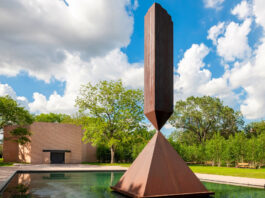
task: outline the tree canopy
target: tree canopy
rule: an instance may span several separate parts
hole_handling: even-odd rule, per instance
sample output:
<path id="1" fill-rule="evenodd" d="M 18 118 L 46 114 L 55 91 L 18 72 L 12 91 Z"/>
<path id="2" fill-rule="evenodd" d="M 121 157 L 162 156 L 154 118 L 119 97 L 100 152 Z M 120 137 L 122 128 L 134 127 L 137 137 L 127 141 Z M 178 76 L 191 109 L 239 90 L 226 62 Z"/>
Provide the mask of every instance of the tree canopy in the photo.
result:
<path id="1" fill-rule="evenodd" d="M 118 81 L 101 81 L 94 85 L 90 83 L 81 87 L 79 95 L 76 100 L 76 104 L 79 108 L 79 111 L 87 115 L 82 125 L 85 130 L 83 140 L 91 142 L 95 145 L 103 144 L 107 145 L 111 152 L 111 163 L 115 162 L 114 161 L 115 150 L 119 144 L 125 144 L 133 139 L 133 135 L 140 131 L 144 126 L 142 122 L 144 118 L 143 109 L 143 92 L 138 89 L 131 89 L 125 88 L 120 80 Z"/>
<path id="2" fill-rule="evenodd" d="M 231 108 L 224 105 L 220 99 L 208 96 L 198 97 L 192 97 L 194 96 L 188 98 L 184 101 L 181 100 L 176 102 L 175 109 L 173 114 L 170 119 L 170 124 L 177 129 L 179 133 L 179 138 L 184 142 L 189 144 L 196 143 L 204 143 L 206 140 L 211 138 L 216 132 L 220 133 L 223 137 L 228 138 L 230 134 L 233 134 L 242 128 L 243 124 L 244 124 L 241 113 L 235 111 Z"/>
<path id="3" fill-rule="evenodd" d="M 245 128 L 245 131 L 248 137 L 253 136 L 257 136 L 263 133 L 265 133 L 265 121 L 263 120 L 259 122 L 252 122 L 248 124 Z"/>
<path id="4" fill-rule="evenodd" d="M 60 123 L 65 121 L 71 119 L 71 116 L 66 114 L 60 114 L 52 113 L 46 114 L 42 113 L 42 114 L 35 116 L 34 120 L 38 122 L 45 122 Z"/>
<path id="5" fill-rule="evenodd" d="M 11 135 L 13 135 L 19 143 L 24 144 L 30 141 L 28 137 L 30 133 L 25 127 L 33 122 L 33 118 L 31 114 L 23 107 L 20 107 L 18 103 L 9 96 L 4 96 L 6 97 L 0 97 L 0 131 L 4 126 L 9 125 L 15 125 L 19 126 L 15 130 L 11 131 Z"/>

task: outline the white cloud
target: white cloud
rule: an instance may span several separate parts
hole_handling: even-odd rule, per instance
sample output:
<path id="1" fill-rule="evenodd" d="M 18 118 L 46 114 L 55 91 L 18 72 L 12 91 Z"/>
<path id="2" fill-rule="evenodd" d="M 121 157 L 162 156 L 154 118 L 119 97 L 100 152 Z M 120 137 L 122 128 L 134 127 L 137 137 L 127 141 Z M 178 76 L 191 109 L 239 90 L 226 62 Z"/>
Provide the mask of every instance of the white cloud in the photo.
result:
<path id="1" fill-rule="evenodd" d="M 252 2 L 243 1 L 233 9 L 232 14 L 237 15 L 239 19 L 244 19 L 242 24 L 234 22 L 220 22 L 209 30 L 207 38 L 213 41 L 216 46 L 217 54 L 223 58 L 221 63 L 225 65 L 225 72 L 220 78 L 211 78 L 211 72 L 205 69 L 204 57 L 209 53 L 209 49 L 203 45 L 194 45 L 186 51 L 183 58 L 178 65 L 179 67 L 177 71 L 179 75 L 176 77 L 175 86 L 176 100 L 185 98 L 192 95 L 198 96 L 207 95 L 218 97 L 224 100 L 225 104 L 234 107 L 239 104 L 241 111 L 246 119 L 264 119 L 265 115 L 265 69 L 265 21 L 265 2 L 262 0 L 255 0 Z M 252 17 L 255 16 L 255 22 L 263 27 L 263 35 L 254 46 L 252 50 L 248 44 L 248 36 L 251 31 Z"/>
<path id="2" fill-rule="evenodd" d="M 14 99 L 16 98 L 16 94 L 14 90 L 11 88 L 13 87 L 11 87 L 7 84 L 1 84 L 0 82 L 0 96 L 4 96 L 8 95 L 12 98 Z"/>
<path id="3" fill-rule="evenodd" d="M 265 64 L 265 56 L 264 58 L 265 50 L 265 38 L 263 38 L 262 42 L 255 51 L 253 59 L 247 62 L 237 63 L 231 71 L 230 79 L 231 85 L 234 89 L 241 87 L 245 90 L 246 96 L 244 101 L 240 108 L 242 112 L 247 119 L 256 119 L 265 117 L 265 111 L 264 113 L 265 105 L 265 90 L 264 86 L 265 82 L 265 70 L 264 72 Z"/>
<path id="4" fill-rule="evenodd" d="M 134 0 L 133 9 L 136 10 L 137 9 L 139 5 L 138 0 Z"/>
<path id="5" fill-rule="evenodd" d="M 250 16 L 251 16 L 252 12 L 252 8 L 250 4 L 245 0 L 243 0 L 240 4 L 236 5 L 232 11 L 231 12 L 232 14 L 237 16 L 240 19 L 245 19 Z"/>
<path id="6" fill-rule="evenodd" d="M 263 35 L 260 39 L 256 46 L 256 49 L 253 49 L 252 57 L 248 58 L 241 62 L 236 62 L 230 72 L 231 73 L 229 78 L 232 89 L 241 88 L 245 91 L 245 98 L 242 104 L 240 104 L 240 109 L 244 116 L 248 119 L 259 119 L 265 117 L 265 111 L 264 113 L 265 105 L 265 86 L 264 88 L 265 80 L 265 55 L 264 57 L 265 51 L 265 38 L 264 34 L 265 30 L 265 4 L 263 0 L 253 0 L 253 14 L 255 17 L 255 22 L 263 27 Z"/>
<path id="7" fill-rule="evenodd" d="M 127 56 L 119 49 L 128 45 L 133 28 L 133 17 L 130 12 L 138 7 L 138 1 L 120 0 L 99 0 L 95 2 L 87 1 L 68 0 L 69 8 L 61 1 L 49 0 L 45 1 L 27 0 L 1 0 L 0 5 L 0 74 L 8 76 L 15 76 L 22 70 L 39 79 L 49 82 L 51 77 L 66 83 L 64 94 L 60 95 L 56 92 L 47 97 L 37 91 L 33 95 L 34 101 L 29 103 L 25 97 L 17 96 L 13 89 L 7 84 L 0 84 L 0 95 L 10 95 L 33 113 L 49 112 L 62 113 L 73 113 L 77 110 L 74 106 L 80 85 L 89 82 L 95 83 L 99 80 L 113 80 L 122 79 L 126 86 L 137 88 L 143 88 L 143 63 L 132 64 L 128 62 Z M 208 95 L 221 98 L 227 105 L 239 104 L 242 112 L 247 119 L 265 118 L 265 87 L 265 69 L 265 38 L 261 39 L 253 51 L 248 44 L 248 36 L 251 30 L 251 21 L 248 17 L 254 15 L 256 23 L 260 25 L 265 29 L 265 4 L 263 0 L 256 0 L 246 5 L 244 0 L 232 10 L 233 14 L 244 20 L 241 24 L 233 22 L 220 22 L 209 29 L 207 38 L 213 41 L 219 56 L 223 58 L 225 66 L 225 73 L 217 78 L 212 78 L 212 74 L 205 64 L 204 59 L 210 52 L 209 48 L 203 44 L 194 44 L 184 54 L 183 59 L 179 62 L 174 84 L 175 100 L 184 99 L 192 95 L 197 96 Z M 205 7 L 220 9 L 224 0 L 205 0 Z M 245 93 L 243 103 L 235 92 L 240 87 Z M 170 127 L 166 124 L 165 128 Z"/>
<path id="8" fill-rule="evenodd" d="M 248 119 L 253 119 L 264 118 L 265 114 L 264 112 L 265 104 L 264 100 L 265 96 L 265 87 L 259 83 L 262 81 L 257 82 L 253 82 L 251 86 L 247 87 L 245 87 L 245 89 L 248 95 L 247 97 L 241 106 L 240 109 L 244 116 Z M 264 79 L 263 82 L 264 84 Z"/>
<path id="9" fill-rule="evenodd" d="M 198 45 L 194 43 L 191 48 L 186 51 L 182 60 L 178 64 L 178 68 L 177 70 L 178 76 L 175 77 L 174 90 L 175 88 L 175 100 L 185 99 L 190 96 L 201 96 L 206 95 L 216 97 L 218 97 L 223 100 L 226 105 L 235 105 L 238 101 L 238 97 L 229 86 L 229 80 L 230 72 L 227 70 L 221 77 L 217 78 L 212 78 L 212 74 L 209 70 L 205 68 L 204 58 L 208 55 L 210 51 L 208 47 L 203 44 Z"/>
<path id="10" fill-rule="evenodd" d="M 217 54 L 224 58 L 225 61 L 233 61 L 236 59 L 242 59 L 250 56 L 251 50 L 251 49 L 248 44 L 248 35 L 251 29 L 250 28 L 252 22 L 251 19 L 246 19 L 241 25 L 237 23 L 233 22 L 230 22 L 226 28 L 226 30 L 224 36 L 219 38 L 217 41 Z"/>
<path id="11" fill-rule="evenodd" d="M 253 9 L 254 7 L 253 11 L 255 15 L 256 19 L 255 18 L 256 23 L 262 26 L 265 31 L 265 5 L 265 4 L 264 0 L 253 0 Z"/>
<path id="12" fill-rule="evenodd" d="M 213 97 L 217 97 L 224 101 L 224 104 L 232 107 L 236 105 L 238 103 L 240 103 L 240 99 L 238 94 L 234 93 L 234 92 L 230 84 L 229 83 L 230 72 L 228 69 L 221 77 L 217 78 L 213 78 L 205 84 L 204 84 L 200 86 L 198 92 L 202 94 L 203 95 L 208 95 Z"/>
<path id="13" fill-rule="evenodd" d="M 189 96 L 198 94 L 198 89 L 201 84 L 204 84 L 210 80 L 211 76 L 211 72 L 208 70 L 204 68 L 205 64 L 202 60 L 208 55 L 209 51 L 208 47 L 203 44 L 197 45 L 199 44 L 193 44 L 190 49 L 187 50 L 184 54 L 184 56 L 182 60 L 178 63 L 178 67 L 177 72 L 179 75 L 175 77 L 174 83 L 175 93 L 176 93 L 175 100 L 184 99 Z"/>
<path id="14" fill-rule="evenodd" d="M 230 73 L 231 73 L 229 78 L 231 87 L 234 89 L 235 89 L 242 86 L 247 86 L 249 82 L 249 77 L 253 74 L 252 71 L 252 64 L 249 62 L 241 63 L 237 62 L 233 65 L 235 66 L 232 68 Z"/>
<path id="15" fill-rule="evenodd" d="M 51 112 L 56 113 L 62 113 L 73 114 L 75 111 L 76 113 L 76 108 L 74 106 L 74 100 L 73 96 L 69 95 L 60 96 L 55 92 L 51 95 L 50 96 L 48 100 L 47 100 L 45 96 L 39 93 L 35 92 L 33 95 L 34 101 L 31 103 L 29 103 L 29 107 L 31 112 L 38 113 L 47 113 Z"/>
<path id="16" fill-rule="evenodd" d="M 23 96 L 17 96 L 15 91 L 14 91 L 12 87 L 7 84 L 1 84 L 0 82 L 0 96 L 8 96 L 6 95 L 10 96 L 10 97 L 18 102 L 18 104 L 26 108 L 27 110 L 28 108 L 28 100 Z"/>
<path id="17" fill-rule="evenodd" d="M 217 79 L 213 79 L 201 87 L 200 91 L 213 95 L 216 89 L 224 91 L 219 93 L 219 97 L 227 95 L 229 99 L 233 98 L 237 99 L 237 104 L 239 104 L 241 112 L 242 112 L 246 119 L 260 119 L 265 117 L 264 108 L 265 110 L 265 86 L 264 88 L 265 80 L 265 35 L 265 2 L 262 0 L 255 0 L 252 2 L 244 0 L 232 10 L 232 14 L 236 15 L 240 19 L 245 21 L 241 24 L 231 22 L 227 25 L 225 33 L 223 36 L 216 39 L 217 53 L 224 58 L 225 61 L 235 61 L 230 69 L 226 66 L 226 71 L 224 75 Z M 251 19 L 247 17 L 251 17 L 255 16 L 255 22 L 263 27 L 263 35 L 254 46 L 252 50 L 248 44 L 248 35 L 251 30 Z M 210 28 L 208 37 L 214 42 L 216 37 L 214 35 L 210 36 Z M 235 90 L 239 90 L 242 89 L 239 94 L 235 94 Z M 218 25 L 213 27 L 218 30 Z M 229 102 L 230 106 L 233 103 Z M 243 94 L 242 98 L 239 97 Z"/>
<path id="18" fill-rule="evenodd" d="M 120 48 L 125 47 L 129 44 L 133 28 L 134 19 L 132 15 L 132 10 L 138 8 L 138 1 L 124 0 L 101 0 L 95 1 L 67 0 L 68 6 L 62 1 L 46 0 L 47 1 L 25 0 L 4 0 L 0 2 L 0 75 L 15 76 L 21 71 L 26 71 L 29 75 L 49 83 L 50 79 L 53 78 L 66 83 L 66 87 L 62 96 L 55 92 L 48 97 L 45 96 L 41 93 L 35 92 L 33 95 L 34 101 L 28 104 L 30 111 L 34 113 L 46 113 L 50 112 L 61 113 L 73 113 L 77 109 L 73 106 L 81 84 L 85 84 L 88 82 L 96 82 L 99 80 L 113 80 L 122 79 L 126 86 L 136 88 L 143 87 L 143 65 L 139 63 L 132 64 L 128 63 L 127 56 L 119 50 Z M 25 98 L 16 97 L 14 93 L 8 92 L 16 98 L 25 103 Z"/>
<path id="19" fill-rule="evenodd" d="M 205 7 L 207 8 L 211 8 L 220 9 L 222 4 L 223 4 L 224 0 L 204 0 Z"/>
<path id="20" fill-rule="evenodd" d="M 66 84 L 64 95 L 59 95 L 55 92 L 47 98 L 40 93 L 34 93 L 33 97 L 35 101 L 29 104 L 30 111 L 36 113 L 44 112 L 65 113 L 72 114 L 77 110 L 74 106 L 76 97 L 79 92 L 80 86 L 89 82 L 95 83 L 101 80 L 115 80 L 122 79 L 125 85 L 129 87 L 136 88 L 143 88 L 143 64 L 132 64 L 128 63 L 127 55 L 123 53 L 118 49 L 110 51 L 105 57 L 97 57 L 93 58 L 88 62 L 83 61 L 78 54 L 66 54 L 66 59 L 63 64 L 63 66 L 65 69 L 65 73 L 60 77 L 61 73 L 57 74 L 57 78 L 61 78 L 65 80 Z"/>
<path id="21" fill-rule="evenodd" d="M 208 39 L 212 40 L 215 45 L 217 44 L 217 39 L 219 36 L 220 35 L 224 33 L 225 29 L 224 22 L 219 22 L 218 24 L 213 26 L 208 30 L 208 34 L 207 39 Z"/>
<path id="22" fill-rule="evenodd" d="M 143 88 L 143 71 L 144 73 L 143 64 L 138 63 L 132 64 L 128 63 L 128 59 L 126 55 L 118 49 L 114 49 L 106 55 L 102 57 L 95 57 L 90 59 L 90 61 L 85 61 L 80 58 L 79 54 L 72 54 L 66 52 L 66 58 L 62 64 L 63 69 L 64 67 L 64 72 L 56 73 L 55 78 L 60 79 L 66 83 L 66 87 L 63 95 L 59 95 L 56 91 L 51 96 L 47 97 L 40 93 L 36 92 L 33 95 L 34 101 L 28 104 L 29 110 L 33 113 L 47 113 L 51 112 L 58 113 L 62 113 L 73 114 L 78 110 L 74 107 L 76 96 L 78 95 L 80 86 L 89 82 L 95 83 L 101 80 L 113 80 L 122 79 L 125 85 L 126 86 L 134 88 Z M 12 95 L 16 98 L 16 94 L 13 89 L 9 86 L 5 84 L 5 94 Z M 1 92 L 1 85 L 0 90 Z"/>
<path id="23" fill-rule="evenodd" d="M 134 0 L 134 4 L 129 0 L 115 0 L 111 1 L 107 0 L 88 1 L 78 0 L 68 0 L 68 8 L 63 1 L 55 0 L 35 1 L 37 0 L 0 0 L 0 74 L 12 76 L 16 75 L 19 71 L 23 70 L 27 71 L 30 75 L 49 82 L 50 78 L 60 72 L 64 72 L 65 69 L 61 63 L 65 60 L 66 56 L 65 52 L 72 53 L 79 53 L 82 60 L 89 61 L 90 57 L 103 56 L 115 48 L 119 48 L 127 46 L 130 41 L 130 37 L 132 33 L 134 20 L 129 9 L 136 9 L 138 2 Z"/>
<path id="24" fill-rule="evenodd" d="M 172 129 L 176 129 L 168 122 L 164 125 L 164 128 L 168 130 Z"/>

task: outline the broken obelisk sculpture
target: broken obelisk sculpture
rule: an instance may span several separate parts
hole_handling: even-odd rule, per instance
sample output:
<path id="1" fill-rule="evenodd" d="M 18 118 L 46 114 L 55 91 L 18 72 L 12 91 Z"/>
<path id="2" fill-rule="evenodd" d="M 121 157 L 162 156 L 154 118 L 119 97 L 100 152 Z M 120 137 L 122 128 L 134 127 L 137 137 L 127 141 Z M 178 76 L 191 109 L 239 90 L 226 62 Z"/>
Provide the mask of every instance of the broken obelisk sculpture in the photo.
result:
<path id="1" fill-rule="evenodd" d="M 131 197 L 166 197 L 170 196 L 177 197 L 207 197 L 212 193 L 207 190 L 174 149 L 160 131 L 173 112 L 173 24 L 170 16 L 159 4 L 154 3 L 148 11 L 145 17 L 145 51 L 144 62 L 144 113 L 157 130 L 156 134 L 149 142 L 130 167 L 121 178 L 117 184 L 111 188 L 116 191 Z"/>

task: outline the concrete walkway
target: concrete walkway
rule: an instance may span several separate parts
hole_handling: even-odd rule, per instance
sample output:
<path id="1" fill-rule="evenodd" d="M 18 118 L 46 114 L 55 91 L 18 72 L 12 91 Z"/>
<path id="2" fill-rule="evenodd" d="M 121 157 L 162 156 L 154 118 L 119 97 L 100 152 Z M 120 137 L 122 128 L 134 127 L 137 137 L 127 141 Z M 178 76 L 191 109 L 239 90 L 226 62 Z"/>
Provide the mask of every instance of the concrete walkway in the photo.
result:
<path id="1" fill-rule="evenodd" d="M 73 164 L 57 164 L 55 165 L 49 164 L 33 165 L 19 164 L 15 164 L 17 165 L 6 167 L 0 167 L 0 190 L 5 183 L 17 170 L 26 171 L 112 171 L 127 170 L 127 168 L 126 167 L 114 166 L 99 166 L 95 165 Z M 243 186 L 247 186 L 259 188 L 265 188 L 265 179 L 260 179 L 240 177 L 226 176 L 219 175 L 203 174 L 196 173 L 197 176 L 200 180 L 205 181 L 217 183 L 223 183 L 227 184 Z"/>

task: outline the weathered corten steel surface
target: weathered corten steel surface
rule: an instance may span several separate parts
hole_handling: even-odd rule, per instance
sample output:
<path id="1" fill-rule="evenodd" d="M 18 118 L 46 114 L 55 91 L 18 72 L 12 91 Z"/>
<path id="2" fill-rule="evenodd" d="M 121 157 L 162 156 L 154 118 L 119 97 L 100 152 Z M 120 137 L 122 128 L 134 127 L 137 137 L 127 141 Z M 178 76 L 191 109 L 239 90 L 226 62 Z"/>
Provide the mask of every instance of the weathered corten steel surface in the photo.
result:
<path id="1" fill-rule="evenodd" d="M 145 31 L 144 68 L 144 112 L 146 116 L 158 131 L 161 129 L 173 112 L 173 23 L 170 16 L 158 3 L 154 3 L 148 11 L 145 17 Z"/>
<path id="2" fill-rule="evenodd" d="M 155 2 L 148 11 L 145 17 L 145 75 L 144 112 L 146 116 L 157 129 L 156 133 L 136 159 L 131 166 L 125 173 L 117 184 L 111 188 L 116 191 L 131 197 L 209 197 L 212 193 L 207 190 L 178 154 L 175 150 L 161 133 L 160 130 L 173 112 L 173 25 L 171 18 L 163 8 Z"/>
<path id="3" fill-rule="evenodd" d="M 157 132 L 149 142 L 120 180 L 112 189 L 132 197 L 166 197 L 170 196 L 179 197 L 205 197 L 213 194 L 207 190 L 178 154 L 162 134 L 161 132 Z"/>

